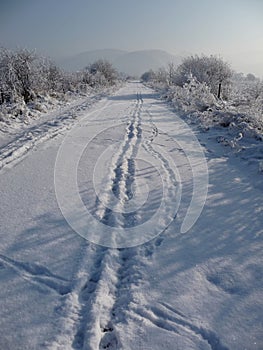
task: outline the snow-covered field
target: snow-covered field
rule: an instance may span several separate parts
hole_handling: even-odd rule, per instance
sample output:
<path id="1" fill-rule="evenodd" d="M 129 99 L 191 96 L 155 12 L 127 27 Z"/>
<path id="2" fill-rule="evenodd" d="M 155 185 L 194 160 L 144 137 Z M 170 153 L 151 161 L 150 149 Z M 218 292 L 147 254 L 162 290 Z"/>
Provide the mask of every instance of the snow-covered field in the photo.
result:
<path id="1" fill-rule="evenodd" d="M 154 91 L 137 82 L 129 82 L 112 96 L 99 99 L 94 103 L 89 100 L 81 101 L 60 114 L 46 115 L 45 119 L 3 141 L 0 156 L 0 186 L 1 190 L 0 217 L 1 234 L 0 243 L 0 350 L 37 349 L 58 349 L 189 350 L 194 349 L 211 350 L 259 350 L 263 348 L 262 323 L 263 319 L 262 238 L 263 227 L 262 202 L 262 174 L 229 147 L 223 146 L 218 137 L 227 137 L 221 128 L 202 133 L 198 128 L 191 129 Z"/>

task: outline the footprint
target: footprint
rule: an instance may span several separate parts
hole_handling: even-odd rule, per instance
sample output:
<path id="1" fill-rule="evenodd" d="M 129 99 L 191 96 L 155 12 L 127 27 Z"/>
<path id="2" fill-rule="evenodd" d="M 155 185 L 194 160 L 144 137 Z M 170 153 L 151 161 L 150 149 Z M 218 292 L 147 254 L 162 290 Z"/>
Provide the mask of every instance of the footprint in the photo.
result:
<path id="1" fill-rule="evenodd" d="M 89 280 L 89 282 L 97 283 L 99 281 L 101 273 L 100 271 L 96 271 L 98 272 L 94 272 L 91 276 Z"/>
<path id="2" fill-rule="evenodd" d="M 144 253 L 144 255 L 147 259 L 147 257 L 151 257 L 153 253 L 153 249 L 152 245 L 150 246 L 145 246 Z"/>
<path id="3" fill-rule="evenodd" d="M 84 332 L 81 328 L 81 330 L 79 330 L 75 336 L 74 340 L 72 344 L 72 348 L 77 350 L 78 349 L 83 349 L 84 343 Z"/>
<path id="4" fill-rule="evenodd" d="M 81 291 L 81 296 L 84 301 L 87 301 L 90 297 L 90 296 L 95 290 L 97 285 L 96 283 L 88 282 L 83 286 L 83 287 Z"/>
<path id="5" fill-rule="evenodd" d="M 102 263 L 102 257 L 100 257 L 95 261 L 94 266 L 96 268 L 100 268 Z"/>
<path id="6" fill-rule="evenodd" d="M 100 350 L 103 349 L 117 350 L 118 348 L 118 341 L 116 335 L 115 336 L 113 329 L 112 331 L 106 332 L 102 338 L 100 342 L 99 347 Z"/>
<path id="7" fill-rule="evenodd" d="M 157 247 L 161 246 L 163 242 L 163 238 L 159 237 L 155 240 L 154 245 Z"/>

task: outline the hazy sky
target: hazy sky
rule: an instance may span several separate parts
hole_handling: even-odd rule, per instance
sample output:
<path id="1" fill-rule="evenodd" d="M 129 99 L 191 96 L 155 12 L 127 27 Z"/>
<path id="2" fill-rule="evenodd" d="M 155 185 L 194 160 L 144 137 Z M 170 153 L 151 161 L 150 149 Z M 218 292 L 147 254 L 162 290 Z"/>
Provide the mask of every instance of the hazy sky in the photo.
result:
<path id="1" fill-rule="evenodd" d="M 74 0 L 0 0 L 0 46 L 36 48 L 40 52 L 50 56 L 60 56 L 69 55 L 95 49 L 110 48 L 129 50 L 152 49 L 163 49 L 173 54 L 192 53 L 219 54 L 230 62 L 234 68 L 245 73 L 251 72 L 263 77 L 263 0 Z"/>

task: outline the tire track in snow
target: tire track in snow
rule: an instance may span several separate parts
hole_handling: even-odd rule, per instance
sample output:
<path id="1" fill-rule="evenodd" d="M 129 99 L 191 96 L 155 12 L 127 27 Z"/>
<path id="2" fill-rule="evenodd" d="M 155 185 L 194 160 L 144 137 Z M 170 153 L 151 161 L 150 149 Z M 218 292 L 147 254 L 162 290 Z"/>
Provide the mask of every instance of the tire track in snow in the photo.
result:
<path id="1" fill-rule="evenodd" d="M 94 215 L 103 223 L 110 226 L 118 224 L 122 227 L 132 224 L 126 220 L 131 217 L 130 215 L 116 215 L 113 210 L 114 208 L 119 212 L 123 213 L 123 205 L 133 197 L 132 187 L 135 183 L 135 164 L 134 160 L 136 156 L 141 139 L 141 132 L 142 134 L 140 116 L 142 106 L 142 102 L 138 99 L 132 116 L 126 128 L 126 132 L 124 140 L 119 153 L 114 158 L 109 177 L 109 184 L 104 193 L 104 200 L 105 206 L 97 197 L 96 202 Z M 118 199 L 118 204 L 112 208 L 111 202 L 112 194 Z M 116 222 L 117 216 L 122 221 L 117 223 Z"/>
<path id="2" fill-rule="evenodd" d="M 140 271 L 137 258 L 138 258 L 138 248 L 123 248 L 117 250 L 117 269 L 114 271 L 115 275 L 115 286 L 114 293 L 112 296 L 113 301 L 111 306 L 108 310 L 106 321 L 106 325 L 104 327 L 104 331 L 100 340 L 98 347 L 99 350 L 108 349 L 116 350 L 122 348 L 124 348 L 118 336 L 118 324 L 125 322 L 130 303 L 134 302 L 134 298 L 133 294 L 135 289 L 139 288 L 141 282 L 143 278 L 142 274 Z"/>
<path id="3" fill-rule="evenodd" d="M 82 112 L 89 108 L 101 98 L 96 96 L 83 102 L 78 105 L 69 108 L 61 112 L 58 117 L 52 120 L 49 120 L 39 125 L 33 126 L 28 129 L 18 136 L 18 138 L 4 146 L 0 151 L 0 171 L 8 165 L 16 164 L 18 162 L 32 149 L 39 144 L 43 142 L 53 138 L 67 130 L 71 128 L 73 124 L 77 121 L 78 117 L 78 113 Z"/>
<path id="4" fill-rule="evenodd" d="M 117 345 L 118 341 L 114 334 L 114 330 L 111 324 L 111 310 L 115 302 L 116 293 L 119 286 L 119 273 L 124 261 L 119 250 L 100 247 L 96 247 L 90 259 L 94 264 L 88 268 L 86 259 L 90 252 L 89 248 L 84 252 L 79 265 L 80 269 L 78 273 L 80 277 L 72 288 L 71 292 L 63 302 L 60 308 L 63 316 L 59 327 L 61 330 L 54 341 L 49 343 L 49 349 L 66 349 L 71 343 L 71 348 L 76 349 L 95 349 L 104 348 L 103 342 L 107 342 L 106 348 Z M 130 168 L 133 166 L 132 159 L 136 154 L 141 132 L 139 119 L 142 101 L 137 101 L 133 115 L 126 129 L 126 133 L 124 143 L 116 160 L 113 164 L 113 176 L 111 182 L 111 190 L 115 192 L 122 204 L 131 197 L 131 185 L 135 177 L 130 175 L 136 170 Z M 107 208 L 103 212 L 102 220 L 108 223 Z M 125 164 L 118 173 L 118 167 L 119 163 Z M 128 218 L 123 217 L 123 225 Z M 110 333 L 110 343 L 106 341 L 109 336 Z"/>
<path id="5" fill-rule="evenodd" d="M 103 262 L 108 250 L 107 248 L 99 246 L 94 246 L 85 242 L 81 250 L 76 268 L 72 285 L 69 293 L 62 297 L 60 304 L 54 311 L 56 314 L 56 323 L 54 324 L 55 334 L 53 339 L 49 339 L 43 346 L 48 349 L 53 350 L 78 349 L 89 348 L 85 347 L 87 328 L 91 319 L 91 327 L 93 327 L 92 323 L 94 316 L 92 318 L 91 310 L 98 287 L 98 283 L 101 277 Z"/>
<path id="6" fill-rule="evenodd" d="M 112 252 L 110 252 L 108 248 L 98 247 L 95 255 L 93 259 L 94 261 L 93 265 L 88 277 L 80 289 L 78 295 L 78 299 L 79 309 L 75 332 L 72 338 L 72 349 L 93 349 L 97 340 L 99 331 L 103 331 L 103 326 L 98 318 L 103 312 L 103 304 L 105 301 L 103 297 L 105 294 L 105 299 L 107 299 L 107 288 L 109 293 L 110 280 L 109 278 L 110 274 L 109 267 L 111 264 L 111 258 Z"/>
<path id="7" fill-rule="evenodd" d="M 88 266 L 86 260 L 90 249 L 83 253 L 81 267 L 78 273 L 79 279 L 65 300 L 62 307 L 63 321 L 60 326 L 61 331 L 54 342 L 52 342 L 50 349 L 63 349 L 72 348 L 77 350 L 84 349 L 119 349 L 121 345 L 117 330 L 118 323 L 124 322 L 130 309 L 129 305 L 134 302 L 134 290 L 139 287 L 143 280 L 141 269 L 146 258 L 147 262 L 154 252 L 162 244 L 163 238 L 157 237 L 150 242 L 142 246 L 131 248 L 111 249 L 100 247 L 95 247 L 90 259 L 92 266 Z M 127 201 L 133 197 L 132 189 L 136 188 L 135 159 L 141 140 L 142 131 L 141 123 L 143 104 L 142 96 L 137 94 L 137 102 L 130 121 L 127 126 L 124 140 L 112 164 L 109 184 L 106 190 L 106 203 L 105 207 L 97 200 L 96 216 L 106 224 L 120 225 L 125 228 L 135 224 L 136 217 L 132 217 L 132 213 L 125 213 L 121 210 Z M 158 130 L 152 122 L 152 136 L 143 145 L 148 152 L 159 159 L 165 172 L 166 181 L 169 186 L 177 184 L 175 176 L 169 165 L 159 152 L 155 151 L 149 144 L 158 134 Z M 107 196 L 107 191 L 112 191 L 119 200 L 117 208 L 113 205 L 113 209 L 119 209 L 121 214 L 116 222 L 115 212 L 109 208 L 111 204 L 111 196 Z"/>
<path id="8" fill-rule="evenodd" d="M 104 271 L 101 271 L 100 278 L 100 285 L 97 290 L 96 302 L 94 300 L 92 311 L 93 315 L 97 315 L 97 319 L 90 325 L 91 331 L 87 325 L 83 325 L 87 330 L 85 337 L 86 341 L 82 341 L 81 346 L 75 349 L 119 349 L 121 346 L 116 328 L 119 323 L 125 321 L 130 304 L 134 302 L 133 292 L 140 284 L 143 279 L 142 275 L 138 266 L 143 264 L 143 258 L 149 259 L 157 248 L 161 246 L 164 238 L 158 237 L 148 244 L 140 247 L 111 250 L 107 251 L 107 257 L 108 263 L 104 266 L 107 273 L 105 277 L 108 281 L 107 285 L 103 285 L 103 279 Z M 142 97 L 137 97 L 138 103 L 134 115 L 126 130 L 126 137 L 120 153 L 116 158 L 115 164 L 113 172 L 111 189 L 123 205 L 130 197 L 130 192 L 131 184 L 134 179 L 133 167 L 132 172 L 129 166 L 136 156 L 142 133 L 141 127 Z M 176 177 L 165 158 L 162 155 L 146 144 L 146 150 L 159 159 L 165 171 L 167 183 L 171 186 L 177 185 Z M 106 208 L 102 213 L 101 220 L 106 224 L 116 224 L 113 216 L 114 212 Z M 122 222 L 117 224 L 122 224 L 124 228 L 130 224 L 131 214 L 122 214 Z M 158 129 L 154 125 L 152 130 L 153 138 L 158 135 Z M 108 290 L 107 296 L 105 301 L 105 290 Z M 126 166 L 122 168 L 123 162 L 126 162 Z"/>
<path id="9" fill-rule="evenodd" d="M 142 264 L 140 258 L 146 256 L 144 247 L 133 248 L 108 249 L 102 259 L 102 263 L 98 271 L 95 272 L 95 281 L 93 277 L 87 282 L 81 292 L 80 299 L 83 300 L 86 293 L 90 294 L 88 303 L 84 303 L 81 313 L 82 318 L 72 344 L 74 349 L 117 349 L 121 346 L 116 329 L 116 325 L 125 319 L 129 304 L 133 301 L 133 289 L 138 287 L 143 279 L 137 264 Z M 141 139 L 141 121 L 142 99 L 139 97 L 131 122 L 127 125 L 125 139 L 115 162 L 113 162 L 113 170 L 111 178 L 111 188 L 122 204 L 131 198 L 131 185 L 134 180 L 135 169 L 130 169 L 132 160 L 134 162 Z M 106 208 L 102 211 L 101 218 L 105 224 L 109 224 L 116 223 L 114 219 L 114 211 L 110 211 Z M 122 213 L 122 219 L 121 223 L 124 227 L 130 225 L 130 213 L 126 214 Z M 161 238 L 154 239 L 154 248 L 152 248 L 152 252 L 163 243 Z M 83 316 L 88 313 L 89 317 Z M 123 163 L 127 165 L 122 167 Z"/>
<path id="10" fill-rule="evenodd" d="M 108 311 L 108 321 L 104 327 L 104 334 L 101 338 L 99 345 L 99 349 L 111 349 L 116 350 L 122 347 L 116 330 L 118 323 L 124 322 L 127 317 L 127 312 L 130 311 L 130 305 L 137 302 L 134 299 L 134 291 L 138 289 L 143 280 L 143 277 L 141 271 L 144 263 L 143 260 L 145 257 L 148 261 L 156 249 L 162 245 L 163 239 L 162 237 L 156 237 L 155 239 L 139 247 L 125 248 L 118 249 L 118 252 L 116 264 L 119 268 L 113 272 L 115 272 L 115 276 L 116 284 L 115 284 L 112 307 Z M 152 155 L 157 156 L 159 160 L 161 160 L 163 168 L 166 170 L 167 182 L 172 185 L 177 184 L 176 178 L 172 170 L 169 166 L 168 162 L 163 158 L 161 154 L 156 152 L 152 149 L 150 149 Z M 153 127 L 150 142 L 158 135 L 158 128 L 152 123 Z M 142 108 L 140 109 L 138 115 L 138 123 L 141 127 L 142 122 L 141 118 Z M 143 101 L 141 95 L 137 95 L 137 100 L 141 101 L 141 106 Z M 150 147 L 145 146 L 148 152 Z"/>
<path id="11" fill-rule="evenodd" d="M 116 299 L 119 301 L 120 294 L 119 291 L 122 285 L 123 272 L 126 259 L 123 257 L 129 249 L 108 250 L 103 259 L 103 269 L 100 270 L 100 277 L 95 299 L 93 303 L 91 312 L 94 316 L 90 327 L 84 323 L 81 328 L 86 328 L 85 336 L 79 347 L 74 347 L 77 349 L 119 349 L 118 338 L 115 330 L 113 321 L 115 317 Z M 132 185 L 135 180 L 135 168 L 134 159 L 136 156 L 141 139 L 141 116 L 142 100 L 138 98 L 133 115 L 126 129 L 126 133 L 124 141 L 119 153 L 113 163 L 111 179 L 111 190 L 119 200 L 119 204 L 123 205 L 132 197 Z M 115 214 L 114 210 L 108 209 L 109 201 L 101 214 L 101 219 L 104 224 L 109 224 L 116 223 L 114 216 Z M 130 214 L 121 213 L 122 221 L 117 223 L 125 227 L 131 225 Z M 107 297 L 105 297 L 105 290 L 108 290 Z M 136 219 L 132 218 L 132 225 Z"/>

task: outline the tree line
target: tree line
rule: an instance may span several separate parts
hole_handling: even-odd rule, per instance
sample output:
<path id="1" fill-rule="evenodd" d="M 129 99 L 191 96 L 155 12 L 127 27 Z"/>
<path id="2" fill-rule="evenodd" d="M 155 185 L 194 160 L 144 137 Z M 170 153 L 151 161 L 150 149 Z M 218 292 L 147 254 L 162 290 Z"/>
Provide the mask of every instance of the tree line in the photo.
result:
<path id="1" fill-rule="evenodd" d="M 263 81 L 250 73 L 248 74 L 238 73 L 231 69 L 230 65 L 218 56 L 201 56 L 195 55 L 184 58 L 181 64 L 176 66 L 172 63 L 155 71 L 151 70 L 144 73 L 141 77 L 142 81 L 150 83 L 153 87 L 162 91 L 164 97 L 168 100 L 172 102 L 175 108 L 197 116 L 202 119 L 204 125 L 210 125 L 213 121 L 217 122 L 221 125 L 239 125 L 242 130 L 241 122 L 245 122 L 259 133 L 262 133 L 263 127 Z"/>
<path id="2" fill-rule="evenodd" d="M 227 98 L 232 79 L 233 72 L 228 63 L 218 57 L 213 55 L 209 56 L 201 56 L 195 55 L 184 58 L 180 65 L 176 67 L 172 62 L 165 68 L 161 68 L 155 72 L 151 70 L 144 73 L 141 77 L 143 81 L 153 81 L 157 83 L 163 83 L 169 86 L 176 85 L 182 87 L 194 77 L 198 82 L 207 84 L 211 92 L 216 96 L 218 96 L 220 87 L 222 87 L 221 93 L 224 98 Z"/>
<path id="3" fill-rule="evenodd" d="M 48 95 L 64 94 L 67 92 L 86 92 L 89 88 L 93 88 L 99 86 L 110 86 L 115 84 L 119 78 L 118 73 L 108 61 L 102 60 L 98 60 L 80 71 L 71 73 L 64 71 L 58 67 L 55 63 L 48 59 L 37 55 L 35 51 L 31 51 L 26 49 L 12 50 L 4 48 L 0 48 L 0 105 L 6 103 L 12 103 L 22 99 L 26 104 L 33 100 L 37 97 L 43 95 Z"/>

